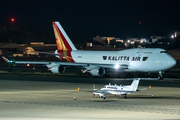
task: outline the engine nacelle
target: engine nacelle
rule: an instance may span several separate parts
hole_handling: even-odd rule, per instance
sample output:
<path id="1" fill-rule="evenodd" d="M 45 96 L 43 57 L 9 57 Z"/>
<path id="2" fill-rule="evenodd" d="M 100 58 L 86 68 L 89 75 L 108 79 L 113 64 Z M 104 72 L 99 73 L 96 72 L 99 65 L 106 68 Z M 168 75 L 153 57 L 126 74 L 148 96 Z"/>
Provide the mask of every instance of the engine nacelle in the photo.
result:
<path id="1" fill-rule="evenodd" d="M 64 66 L 60 66 L 56 65 L 58 66 L 54 66 L 51 68 L 49 69 L 54 73 L 61 73 L 65 72 L 65 67 Z"/>
<path id="2" fill-rule="evenodd" d="M 104 68 L 100 68 L 99 67 L 91 69 L 90 73 L 94 76 L 101 76 L 105 74 L 105 69 Z"/>

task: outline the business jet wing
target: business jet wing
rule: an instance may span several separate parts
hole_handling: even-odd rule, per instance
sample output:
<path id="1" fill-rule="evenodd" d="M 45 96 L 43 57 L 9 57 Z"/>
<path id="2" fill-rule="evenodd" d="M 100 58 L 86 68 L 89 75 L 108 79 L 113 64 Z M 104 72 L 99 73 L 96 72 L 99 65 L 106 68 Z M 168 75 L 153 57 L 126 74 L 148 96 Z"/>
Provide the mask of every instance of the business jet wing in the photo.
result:
<path id="1" fill-rule="evenodd" d="M 103 95 L 107 94 L 107 92 L 102 90 L 94 89 L 93 92 L 93 94 L 99 94 Z"/>

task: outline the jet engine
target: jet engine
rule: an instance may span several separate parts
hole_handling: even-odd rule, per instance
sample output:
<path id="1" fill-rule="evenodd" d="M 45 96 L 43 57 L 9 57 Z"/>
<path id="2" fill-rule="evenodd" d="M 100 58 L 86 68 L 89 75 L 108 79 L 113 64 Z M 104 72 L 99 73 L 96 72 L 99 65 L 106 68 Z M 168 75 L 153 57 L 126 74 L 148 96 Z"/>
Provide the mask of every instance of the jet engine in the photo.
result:
<path id="1" fill-rule="evenodd" d="M 56 65 L 58 66 L 54 66 L 51 68 L 49 69 L 54 73 L 61 73 L 65 72 L 65 67 L 64 66 L 60 66 Z"/>
<path id="2" fill-rule="evenodd" d="M 100 67 L 96 67 L 98 68 L 94 68 L 90 70 L 90 73 L 94 76 L 101 76 L 105 74 L 105 69 Z"/>

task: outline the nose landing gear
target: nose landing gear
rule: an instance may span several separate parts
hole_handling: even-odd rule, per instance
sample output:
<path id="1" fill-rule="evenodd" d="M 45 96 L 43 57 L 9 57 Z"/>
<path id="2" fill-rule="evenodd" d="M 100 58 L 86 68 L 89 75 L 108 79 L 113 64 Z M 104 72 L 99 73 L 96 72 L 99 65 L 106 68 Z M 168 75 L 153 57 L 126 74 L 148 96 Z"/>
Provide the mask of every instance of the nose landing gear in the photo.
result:
<path id="1" fill-rule="evenodd" d="M 163 80 L 163 78 L 162 71 L 159 71 L 158 78 L 159 80 Z"/>

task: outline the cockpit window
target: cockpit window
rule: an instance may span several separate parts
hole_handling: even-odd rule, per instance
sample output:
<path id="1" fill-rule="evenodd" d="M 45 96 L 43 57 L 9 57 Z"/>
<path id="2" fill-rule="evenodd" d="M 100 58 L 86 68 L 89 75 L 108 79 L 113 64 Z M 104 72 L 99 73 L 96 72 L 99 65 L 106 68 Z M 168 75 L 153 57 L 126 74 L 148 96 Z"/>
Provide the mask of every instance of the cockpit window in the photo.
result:
<path id="1" fill-rule="evenodd" d="M 166 51 L 160 51 L 160 53 L 169 53 Z"/>
<path id="2" fill-rule="evenodd" d="M 148 57 L 143 57 L 143 61 L 146 61 Z"/>

